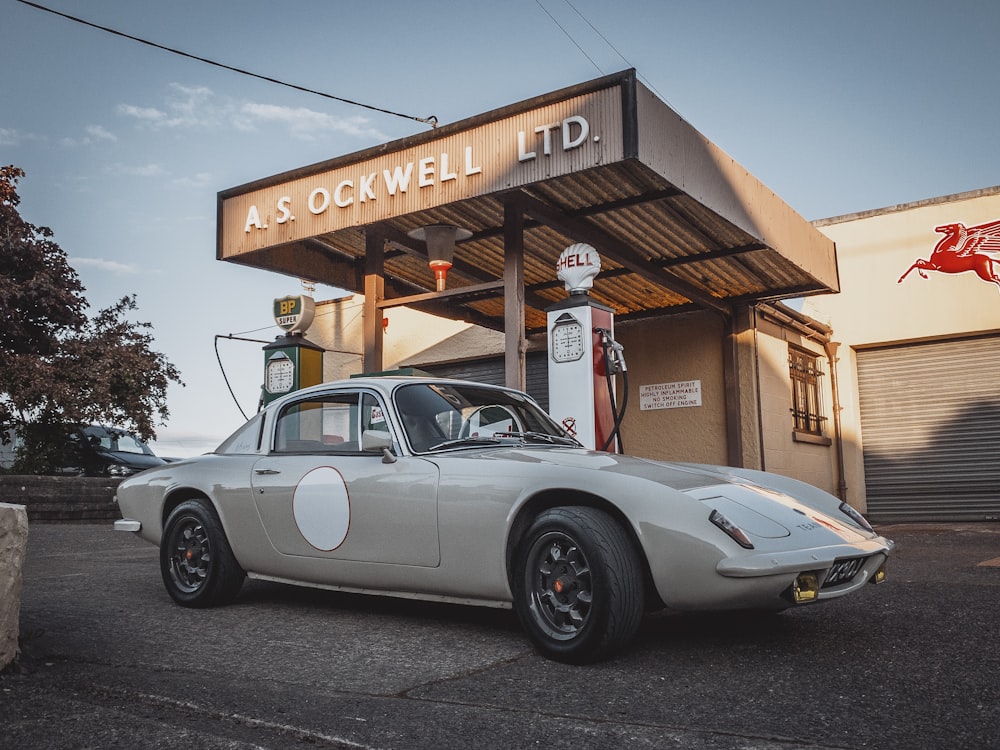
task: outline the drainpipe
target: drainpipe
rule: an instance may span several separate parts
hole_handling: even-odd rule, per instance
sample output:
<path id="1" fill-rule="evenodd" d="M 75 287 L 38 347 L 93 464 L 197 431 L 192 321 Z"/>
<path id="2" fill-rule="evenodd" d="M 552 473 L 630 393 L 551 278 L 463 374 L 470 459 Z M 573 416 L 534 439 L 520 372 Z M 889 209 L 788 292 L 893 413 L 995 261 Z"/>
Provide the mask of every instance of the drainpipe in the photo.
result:
<path id="1" fill-rule="evenodd" d="M 760 453 L 760 467 L 761 471 L 767 471 L 767 465 L 764 434 L 762 397 L 760 367 L 759 329 L 758 316 L 758 305 L 752 306 L 753 348 L 753 356 L 755 375 L 756 403 L 759 453 Z"/>
<path id="2" fill-rule="evenodd" d="M 827 356 L 831 375 L 831 386 L 833 401 L 834 442 L 836 448 L 837 478 L 837 495 L 842 502 L 847 502 L 847 491 L 844 453 L 841 423 L 841 407 L 839 397 L 839 386 L 837 370 L 837 353 L 840 343 L 827 340 L 824 344 L 824 350 Z"/>

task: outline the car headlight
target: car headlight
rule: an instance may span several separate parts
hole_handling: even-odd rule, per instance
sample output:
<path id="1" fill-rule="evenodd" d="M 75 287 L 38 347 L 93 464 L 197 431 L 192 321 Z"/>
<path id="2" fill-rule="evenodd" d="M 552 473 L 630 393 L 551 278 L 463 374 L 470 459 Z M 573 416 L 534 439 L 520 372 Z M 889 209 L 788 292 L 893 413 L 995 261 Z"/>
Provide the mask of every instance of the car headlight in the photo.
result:
<path id="1" fill-rule="evenodd" d="M 717 510 L 713 510 L 709 518 L 712 523 L 722 530 L 738 544 L 745 549 L 754 549 L 754 546 L 746 532 L 732 522 Z"/>
<path id="2" fill-rule="evenodd" d="M 870 532 L 874 533 L 874 529 L 863 515 L 857 510 L 845 502 L 842 502 L 839 507 L 839 510 L 850 518 L 857 525 Z"/>

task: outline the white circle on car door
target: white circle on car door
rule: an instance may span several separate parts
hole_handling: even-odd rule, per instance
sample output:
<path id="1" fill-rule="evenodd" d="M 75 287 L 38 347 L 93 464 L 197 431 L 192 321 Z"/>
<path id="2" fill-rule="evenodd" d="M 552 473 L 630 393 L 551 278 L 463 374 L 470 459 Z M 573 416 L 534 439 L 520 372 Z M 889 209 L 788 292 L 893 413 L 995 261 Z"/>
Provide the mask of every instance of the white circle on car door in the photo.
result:
<path id="1" fill-rule="evenodd" d="M 341 474 L 333 467 L 319 467 L 308 472 L 297 485 L 293 495 L 293 515 L 299 531 L 309 544 L 322 551 L 332 551 L 342 544 L 348 533 L 350 518 L 350 503 L 346 484 Z"/>

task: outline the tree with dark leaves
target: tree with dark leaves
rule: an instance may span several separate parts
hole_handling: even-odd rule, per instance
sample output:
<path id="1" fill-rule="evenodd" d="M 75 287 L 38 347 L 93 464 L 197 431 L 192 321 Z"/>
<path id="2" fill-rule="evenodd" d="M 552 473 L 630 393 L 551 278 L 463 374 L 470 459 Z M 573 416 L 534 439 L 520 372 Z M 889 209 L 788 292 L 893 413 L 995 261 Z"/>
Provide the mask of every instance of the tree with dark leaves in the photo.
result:
<path id="1" fill-rule="evenodd" d="M 23 220 L 18 211 L 17 183 L 26 173 L 14 166 L 0 167 L 0 389 L 0 433 L 6 441 L 15 430 L 23 443 L 13 470 L 28 473 L 46 473 L 63 464 L 64 437 L 75 424 L 105 423 L 132 431 L 145 440 L 155 438 L 155 423 L 164 424 L 169 415 L 166 400 L 169 383 L 181 383 L 177 369 L 161 354 L 153 350 L 152 324 L 134 322 L 125 317 L 137 308 L 135 296 L 130 294 L 88 319 L 84 287 L 48 228 L 35 226 Z"/>

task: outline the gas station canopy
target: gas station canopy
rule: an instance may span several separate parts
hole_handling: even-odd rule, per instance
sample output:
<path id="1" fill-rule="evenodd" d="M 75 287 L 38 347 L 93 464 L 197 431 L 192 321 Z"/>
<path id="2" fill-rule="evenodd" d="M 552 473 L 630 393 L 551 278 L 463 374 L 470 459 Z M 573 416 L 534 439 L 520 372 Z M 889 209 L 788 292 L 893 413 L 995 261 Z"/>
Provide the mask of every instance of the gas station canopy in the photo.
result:
<path id="1" fill-rule="evenodd" d="M 510 325 L 510 293 L 523 295 L 523 335 L 545 330 L 545 308 L 567 297 L 555 275 L 556 259 L 570 243 L 587 243 L 598 249 L 604 263 L 590 296 L 614 310 L 618 321 L 708 308 L 727 316 L 735 307 L 756 302 L 839 290 L 834 244 L 642 85 L 631 69 L 366 150 L 220 192 L 218 199 L 218 258 L 359 292 L 366 292 L 366 280 L 378 276 L 381 308 L 398 302 L 497 329 Z M 453 225 L 471 234 L 457 243 L 445 291 L 436 291 L 425 244 L 409 233 L 433 225 Z"/>

